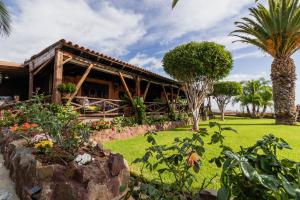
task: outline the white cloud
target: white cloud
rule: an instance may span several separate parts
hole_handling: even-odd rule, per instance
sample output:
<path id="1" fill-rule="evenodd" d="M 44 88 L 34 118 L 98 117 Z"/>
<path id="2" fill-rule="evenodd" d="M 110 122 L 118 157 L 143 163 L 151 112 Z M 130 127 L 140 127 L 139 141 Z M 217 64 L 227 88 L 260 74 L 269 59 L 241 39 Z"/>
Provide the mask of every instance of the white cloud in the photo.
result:
<path id="1" fill-rule="evenodd" d="M 249 57 L 253 58 L 257 58 L 262 57 L 267 55 L 265 54 L 261 51 L 257 50 L 258 51 L 254 51 L 245 53 L 238 54 L 234 56 L 235 61 L 236 60 L 245 58 L 249 58 Z"/>
<path id="2" fill-rule="evenodd" d="M 235 81 L 239 82 L 242 81 L 253 80 L 261 78 L 264 78 L 268 80 L 270 79 L 269 74 L 268 76 L 266 72 L 262 72 L 258 74 L 245 74 L 241 73 L 237 74 L 232 74 L 228 76 L 225 80 L 230 81 Z"/>
<path id="3" fill-rule="evenodd" d="M 145 33 L 143 22 L 143 16 L 127 10 L 117 9 L 107 1 L 101 1 L 97 7 L 90 7 L 86 0 L 53 0 L 49 1 L 39 0 L 17 0 L 18 12 L 13 16 L 12 33 L 9 38 L 0 38 L 1 47 L 0 52 L 0 59 L 12 60 L 22 62 L 25 58 L 29 58 L 32 54 L 36 53 L 49 45 L 62 38 L 70 40 L 93 49 L 116 55 L 121 55 L 127 52 L 127 48 L 141 39 Z"/>
<path id="4" fill-rule="evenodd" d="M 155 14 L 151 16 L 151 18 L 147 19 L 148 23 L 147 26 L 151 28 L 156 28 L 157 31 L 148 35 L 150 39 L 154 40 L 160 37 L 165 38 L 160 42 L 169 41 L 178 38 L 188 33 L 199 31 L 207 30 L 214 27 L 222 26 L 224 25 L 220 23 L 229 18 L 239 15 L 244 6 L 253 3 L 253 0 L 209 0 L 211 1 L 203 0 L 186 0 L 178 3 L 178 5 L 173 11 L 171 8 L 171 1 L 151 0 L 143 0 L 150 9 L 155 10 Z"/>
<path id="5" fill-rule="evenodd" d="M 148 55 L 141 53 L 137 53 L 134 57 L 129 60 L 128 62 L 134 65 L 140 66 L 150 70 L 155 70 L 153 71 L 161 70 L 162 68 L 162 64 L 161 59 L 159 59 L 155 57 L 149 57 Z"/>

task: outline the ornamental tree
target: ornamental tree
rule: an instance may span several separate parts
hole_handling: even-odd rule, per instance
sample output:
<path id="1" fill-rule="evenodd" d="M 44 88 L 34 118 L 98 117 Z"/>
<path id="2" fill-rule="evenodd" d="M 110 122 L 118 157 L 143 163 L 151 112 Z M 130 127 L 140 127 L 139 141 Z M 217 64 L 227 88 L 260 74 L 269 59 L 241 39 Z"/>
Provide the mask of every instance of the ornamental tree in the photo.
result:
<path id="1" fill-rule="evenodd" d="M 191 42 L 186 44 L 180 45 L 167 53 L 165 55 L 163 59 L 163 65 L 165 72 L 178 81 L 182 82 L 182 88 L 186 95 L 189 108 L 193 115 L 193 129 L 197 131 L 198 130 L 199 112 L 200 107 L 203 103 L 207 95 L 212 92 L 214 83 L 228 75 L 232 68 L 233 64 L 231 53 L 226 50 L 224 46 L 211 42 Z"/>
<path id="2" fill-rule="evenodd" d="M 213 97 L 216 101 L 220 111 L 221 115 L 221 120 L 224 121 L 225 111 L 226 106 L 229 104 L 233 97 L 237 96 L 242 94 L 242 87 L 241 83 L 237 82 L 232 82 L 228 81 L 226 82 L 219 82 L 214 85 L 214 89 L 212 95 Z"/>

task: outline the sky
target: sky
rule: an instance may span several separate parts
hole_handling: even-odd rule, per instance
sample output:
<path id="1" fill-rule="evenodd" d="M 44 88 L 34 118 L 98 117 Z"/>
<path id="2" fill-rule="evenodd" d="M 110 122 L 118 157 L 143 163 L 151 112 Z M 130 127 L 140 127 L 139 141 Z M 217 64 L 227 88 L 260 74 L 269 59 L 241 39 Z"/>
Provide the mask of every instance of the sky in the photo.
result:
<path id="1" fill-rule="evenodd" d="M 249 14 L 248 8 L 255 5 L 254 0 L 180 0 L 175 10 L 171 9 L 171 0 L 53 0 L 49 1 L 43 0 L 4 0 L 12 15 L 12 31 L 10 36 L 0 38 L 0 60 L 8 60 L 21 63 L 51 44 L 63 38 L 86 47 L 118 58 L 162 75 L 167 76 L 163 70 L 161 61 L 165 53 L 176 46 L 191 41 L 212 41 L 222 44 L 232 53 L 234 60 L 234 68 L 226 79 L 236 81 L 255 79 L 262 77 L 270 80 L 270 67 L 273 59 L 254 46 L 237 42 L 232 42 L 236 39 L 228 34 L 235 29 L 234 22 Z M 300 77 L 300 54 L 296 53 L 293 57 L 298 68 L 296 74 Z M 297 95 L 296 102 L 300 104 L 300 81 L 297 81 Z"/>

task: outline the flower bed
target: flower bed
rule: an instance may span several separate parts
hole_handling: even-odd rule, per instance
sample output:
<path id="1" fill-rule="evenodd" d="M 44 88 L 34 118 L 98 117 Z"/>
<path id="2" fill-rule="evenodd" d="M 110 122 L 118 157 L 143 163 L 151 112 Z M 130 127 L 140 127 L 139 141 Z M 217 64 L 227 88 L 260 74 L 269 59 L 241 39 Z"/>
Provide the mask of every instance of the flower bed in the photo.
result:
<path id="1" fill-rule="evenodd" d="M 183 120 L 181 121 L 173 121 L 161 123 L 159 123 L 152 125 L 139 125 L 132 127 L 126 127 L 119 130 L 114 128 L 110 129 L 105 129 L 98 131 L 93 132 L 90 136 L 90 140 L 100 143 L 107 141 L 109 141 L 119 139 L 126 139 L 132 137 L 139 136 L 137 135 L 142 135 L 150 131 L 160 131 L 172 129 L 189 125 L 191 124 L 190 120 Z"/>
<path id="2" fill-rule="evenodd" d="M 126 162 L 121 155 L 103 151 L 98 151 L 98 154 L 92 154 L 93 158 L 92 162 L 86 165 L 78 165 L 75 161 L 63 164 L 55 163 L 45 163 L 45 159 L 39 154 L 35 154 L 35 148 L 28 147 L 26 139 L 18 139 L 11 137 L 11 133 L 7 128 L 3 128 L 0 132 L 0 151 L 4 154 L 5 165 L 10 171 L 11 178 L 16 184 L 16 189 L 17 193 L 21 199 L 30 199 L 32 198 L 49 200 L 53 199 L 57 200 L 62 199 L 66 200 L 85 199 L 91 200 L 100 198 L 105 200 L 118 199 L 121 194 L 120 188 L 126 188 L 129 180 L 129 171 Z M 80 149 L 82 154 L 84 149 Z"/>

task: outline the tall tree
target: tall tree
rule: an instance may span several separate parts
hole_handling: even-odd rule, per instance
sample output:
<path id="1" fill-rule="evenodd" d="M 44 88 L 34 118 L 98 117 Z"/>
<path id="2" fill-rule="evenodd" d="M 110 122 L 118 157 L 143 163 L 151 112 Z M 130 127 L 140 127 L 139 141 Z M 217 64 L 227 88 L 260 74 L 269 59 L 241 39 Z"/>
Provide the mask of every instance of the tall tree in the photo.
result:
<path id="1" fill-rule="evenodd" d="M 216 101 L 220 111 L 221 115 L 221 121 L 224 121 L 225 117 L 225 110 L 227 105 L 231 102 L 232 98 L 236 96 L 241 95 L 242 91 L 242 85 L 238 82 L 232 82 L 228 81 L 226 82 L 219 82 L 214 85 L 214 87 L 212 95 Z"/>
<path id="2" fill-rule="evenodd" d="M 208 94 L 212 92 L 214 83 L 218 80 L 228 75 L 232 68 L 233 63 L 231 53 L 226 50 L 224 46 L 211 42 L 191 42 L 180 46 L 179 46 L 165 54 L 163 61 L 164 70 L 172 77 L 183 83 L 183 89 L 187 98 L 189 108 L 193 115 L 193 129 L 198 131 L 199 114 L 199 110 Z"/>
<path id="3" fill-rule="evenodd" d="M 269 6 L 268 8 L 259 3 L 256 7 L 250 9 L 250 17 L 245 17 L 240 21 L 236 22 L 237 29 L 231 34 L 238 37 L 240 37 L 239 41 L 255 45 L 274 58 L 271 68 L 271 77 L 273 84 L 273 95 L 275 111 L 276 121 L 277 124 L 286 124 L 291 125 L 295 124 L 296 120 L 295 93 L 295 87 L 296 73 L 294 61 L 291 57 L 300 47 L 300 11 L 299 0 L 268 0 Z"/>
<path id="4" fill-rule="evenodd" d="M 0 1 L 0 35 L 4 35 L 8 36 L 10 34 L 11 26 L 10 28 L 11 19 L 8 11 L 3 1 L 1 0 Z"/>

